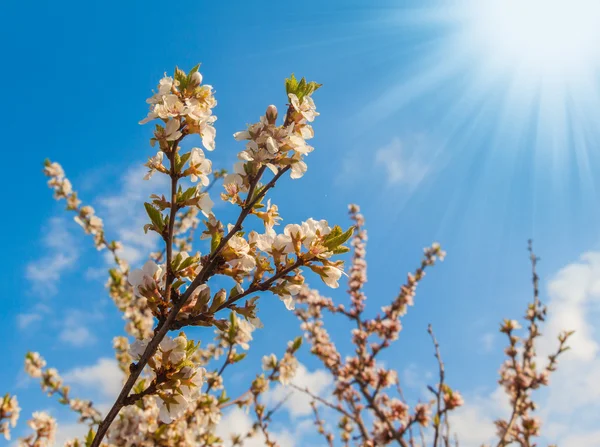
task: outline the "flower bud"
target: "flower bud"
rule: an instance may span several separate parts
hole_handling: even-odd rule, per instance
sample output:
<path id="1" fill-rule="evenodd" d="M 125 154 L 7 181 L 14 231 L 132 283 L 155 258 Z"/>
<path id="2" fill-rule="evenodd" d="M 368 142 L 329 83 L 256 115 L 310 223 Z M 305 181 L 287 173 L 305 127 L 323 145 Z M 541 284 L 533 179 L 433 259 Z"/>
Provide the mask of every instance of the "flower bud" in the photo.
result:
<path id="1" fill-rule="evenodd" d="M 211 297 L 211 292 L 209 287 L 204 284 L 200 286 L 196 289 L 198 293 L 197 299 L 193 309 L 193 314 L 197 314 L 205 311 Z"/>
<path id="2" fill-rule="evenodd" d="M 215 295 L 213 299 L 213 301 L 210 308 L 210 312 L 216 312 L 220 305 L 221 306 L 226 300 L 226 294 L 227 296 L 225 289 L 220 289 Z"/>
<path id="3" fill-rule="evenodd" d="M 195 86 L 200 85 L 202 81 L 202 75 L 197 71 L 191 75 L 191 84 Z"/>
<path id="4" fill-rule="evenodd" d="M 173 340 L 176 345 L 178 349 L 185 349 L 187 345 L 187 340 L 185 336 L 180 335 Z"/>
<path id="5" fill-rule="evenodd" d="M 277 109 L 275 105 L 269 105 L 266 112 L 266 118 L 269 124 L 275 124 L 278 114 Z"/>

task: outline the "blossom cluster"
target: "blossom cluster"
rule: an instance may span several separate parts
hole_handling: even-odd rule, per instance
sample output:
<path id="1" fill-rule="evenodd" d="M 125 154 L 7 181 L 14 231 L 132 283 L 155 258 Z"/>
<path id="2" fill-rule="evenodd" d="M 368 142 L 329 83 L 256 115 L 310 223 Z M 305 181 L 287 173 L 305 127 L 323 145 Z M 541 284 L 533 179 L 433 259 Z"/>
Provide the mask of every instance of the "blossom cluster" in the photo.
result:
<path id="1" fill-rule="evenodd" d="M 204 380 L 205 370 L 196 366 L 190 358 L 198 346 L 192 341 L 187 339 L 183 332 L 177 337 L 173 339 L 167 336 L 161 342 L 158 349 L 148 361 L 148 365 L 152 371 L 152 379 L 150 385 L 145 389 L 145 381 L 141 381 L 138 385 L 146 395 L 150 389 L 156 395 L 159 411 L 159 421 L 169 423 L 180 417 L 199 396 Z M 131 345 L 130 352 L 133 360 L 139 360 L 143 354 L 150 340 L 137 340 Z"/>
<path id="2" fill-rule="evenodd" d="M 499 383 L 507 395 L 512 407 L 511 419 L 499 419 L 495 421 L 500 441 L 498 446 L 503 447 L 513 442 L 523 445 L 530 445 L 533 437 L 540 436 L 541 424 L 539 417 L 533 416 L 532 412 L 538 407 L 532 397 L 532 391 L 548 385 L 551 373 L 556 370 L 558 357 L 568 349 L 566 344 L 573 331 L 562 332 L 558 337 L 559 345 L 557 351 L 549 356 L 547 365 L 543 366 L 538 363 L 536 351 L 536 341 L 541 335 L 539 328 L 540 323 L 545 320 L 547 309 L 541 302 L 538 295 L 538 278 L 536 267 L 538 259 L 533 252 L 531 241 L 528 242 L 533 274 L 534 299 L 529 305 L 524 318 L 528 324 L 526 336 L 522 338 L 515 333 L 522 328 L 518 321 L 505 319 L 500 327 L 500 332 L 507 336 L 509 344 L 505 349 L 506 361 L 501 365 Z"/>
<path id="3" fill-rule="evenodd" d="M 31 419 L 27 423 L 34 433 L 26 437 L 20 438 L 18 441 L 18 447 L 50 447 L 54 444 L 57 428 L 56 420 L 46 412 L 34 412 Z"/>
<path id="4" fill-rule="evenodd" d="M 10 429 L 15 427 L 19 418 L 20 413 L 20 409 L 17 398 L 7 393 L 2 399 L 0 403 L 0 434 L 4 436 L 6 440 L 11 440 Z"/>

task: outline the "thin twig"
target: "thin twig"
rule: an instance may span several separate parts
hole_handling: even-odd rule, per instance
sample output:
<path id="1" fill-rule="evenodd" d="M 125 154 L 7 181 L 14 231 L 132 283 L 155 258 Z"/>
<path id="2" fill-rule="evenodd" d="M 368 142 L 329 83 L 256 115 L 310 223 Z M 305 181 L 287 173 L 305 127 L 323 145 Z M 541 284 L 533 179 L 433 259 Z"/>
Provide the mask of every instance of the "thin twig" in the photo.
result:
<path id="1" fill-rule="evenodd" d="M 445 368 L 442 360 L 438 342 L 433 332 L 432 325 L 428 324 L 428 333 L 430 334 L 435 350 L 435 356 L 438 362 L 439 368 L 439 382 L 437 391 L 433 391 L 436 397 L 436 411 L 437 419 L 434 424 L 434 434 L 433 447 L 437 447 L 440 434 L 440 430 L 441 418 L 444 412 L 442 408 L 442 399 L 445 376 Z"/>

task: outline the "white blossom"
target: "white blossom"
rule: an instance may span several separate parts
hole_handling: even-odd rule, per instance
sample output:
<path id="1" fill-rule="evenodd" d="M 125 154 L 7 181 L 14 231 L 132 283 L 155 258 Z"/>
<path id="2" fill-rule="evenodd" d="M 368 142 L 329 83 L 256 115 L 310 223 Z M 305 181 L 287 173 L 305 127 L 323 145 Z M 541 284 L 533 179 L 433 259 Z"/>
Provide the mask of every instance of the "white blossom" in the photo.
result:
<path id="1" fill-rule="evenodd" d="M 204 186 L 208 186 L 209 182 L 208 174 L 212 173 L 212 164 L 210 160 L 206 159 L 203 151 L 199 148 L 192 148 L 190 157 L 189 162 L 192 173 L 190 177 L 191 182 L 195 182 L 199 181 Z"/>
<path id="2" fill-rule="evenodd" d="M 343 272 L 339 268 L 331 266 L 327 266 L 322 269 L 321 279 L 322 278 L 326 285 L 332 288 L 338 288 L 339 286 L 338 280 L 341 278 Z"/>
<path id="3" fill-rule="evenodd" d="M 296 95 L 292 93 L 289 96 L 290 101 L 295 110 L 299 112 L 308 122 L 314 121 L 314 118 L 320 114 L 316 111 L 316 107 L 313 100 L 310 96 L 305 96 L 302 101 L 302 103 L 300 103 Z"/>
<path id="4" fill-rule="evenodd" d="M 188 408 L 189 404 L 185 397 L 181 395 L 176 394 L 157 398 L 157 403 L 159 407 L 159 420 L 164 423 L 169 424 L 183 415 Z"/>
<path id="5" fill-rule="evenodd" d="M 162 269 L 152 260 L 148 260 L 141 269 L 135 269 L 129 273 L 128 278 L 129 283 L 133 286 L 134 292 L 137 295 L 143 296 L 139 289 L 151 290 L 157 288 L 157 281 L 160 277 L 162 273 Z"/>
<path id="6" fill-rule="evenodd" d="M 177 119 L 172 119 L 167 122 L 164 133 L 166 141 L 175 141 L 182 137 L 182 133 L 180 130 L 180 121 Z"/>

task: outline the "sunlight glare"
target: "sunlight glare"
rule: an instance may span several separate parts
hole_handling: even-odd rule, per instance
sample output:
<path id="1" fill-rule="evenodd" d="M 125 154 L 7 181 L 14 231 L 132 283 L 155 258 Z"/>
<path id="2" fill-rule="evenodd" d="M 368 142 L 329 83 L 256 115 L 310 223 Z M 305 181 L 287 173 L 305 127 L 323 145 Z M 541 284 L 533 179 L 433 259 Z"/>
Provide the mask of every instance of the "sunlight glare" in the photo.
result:
<path id="1" fill-rule="evenodd" d="M 541 78 L 549 76 L 570 78 L 577 77 L 583 72 L 595 71 L 600 60 L 600 0 L 473 0 L 468 6 L 472 33 L 471 37 L 476 45 L 497 63 L 514 68 L 531 76 Z"/>

